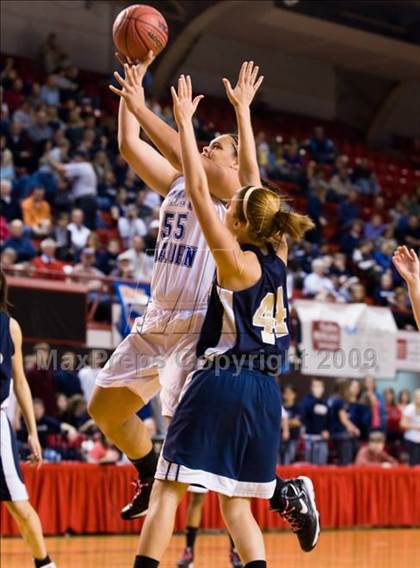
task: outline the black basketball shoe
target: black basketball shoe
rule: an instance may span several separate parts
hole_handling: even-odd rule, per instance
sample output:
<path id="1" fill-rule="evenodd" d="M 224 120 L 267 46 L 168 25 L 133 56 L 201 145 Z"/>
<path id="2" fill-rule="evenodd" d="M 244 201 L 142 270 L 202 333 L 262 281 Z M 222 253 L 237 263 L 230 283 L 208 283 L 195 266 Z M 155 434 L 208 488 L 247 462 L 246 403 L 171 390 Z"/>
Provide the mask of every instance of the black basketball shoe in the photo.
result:
<path id="1" fill-rule="evenodd" d="M 143 480 L 137 479 L 133 484 L 135 487 L 135 493 L 131 501 L 126 506 L 122 508 L 120 514 L 122 519 L 127 520 L 133 520 L 146 515 L 148 509 L 151 491 L 153 486 L 154 478 L 150 478 Z"/>
<path id="2" fill-rule="evenodd" d="M 308 477 L 301 476 L 295 479 L 287 480 L 283 483 L 278 483 L 274 494 L 270 501 L 270 509 L 279 513 L 281 517 L 287 521 L 293 531 L 297 536 L 302 550 L 309 553 L 316 545 L 318 541 L 320 533 L 320 528 L 319 513 L 316 507 L 314 490 L 312 482 Z"/>

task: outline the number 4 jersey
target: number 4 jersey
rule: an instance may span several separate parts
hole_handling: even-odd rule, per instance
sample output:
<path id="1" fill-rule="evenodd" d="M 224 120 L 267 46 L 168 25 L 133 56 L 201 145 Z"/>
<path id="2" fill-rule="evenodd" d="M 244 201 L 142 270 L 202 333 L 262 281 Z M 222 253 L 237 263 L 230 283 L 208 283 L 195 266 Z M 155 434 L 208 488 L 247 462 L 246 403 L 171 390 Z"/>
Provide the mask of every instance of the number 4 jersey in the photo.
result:
<path id="1" fill-rule="evenodd" d="M 155 260 L 152 281 L 153 300 L 156 305 L 162 308 L 185 310 L 201 310 L 207 307 L 209 294 L 215 271 L 215 264 L 198 222 L 190 201 L 185 191 L 185 179 L 181 177 L 175 181 L 163 202 L 160 212 L 160 223 L 159 234 L 155 252 Z M 220 201 L 214 201 L 218 213 L 222 219 L 226 208 Z"/>
<path id="2" fill-rule="evenodd" d="M 246 290 L 235 292 L 222 288 L 214 282 L 211 294 L 208 309 L 197 348 L 197 355 L 209 358 L 220 355 L 231 355 L 254 354 L 279 357 L 278 369 L 284 364 L 290 343 L 289 322 L 286 281 L 286 265 L 278 256 L 270 244 L 268 254 L 264 254 L 256 247 L 248 244 L 240 246 L 244 250 L 249 250 L 255 253 L 261 265 L 262 275 L 258 282 Z"/>

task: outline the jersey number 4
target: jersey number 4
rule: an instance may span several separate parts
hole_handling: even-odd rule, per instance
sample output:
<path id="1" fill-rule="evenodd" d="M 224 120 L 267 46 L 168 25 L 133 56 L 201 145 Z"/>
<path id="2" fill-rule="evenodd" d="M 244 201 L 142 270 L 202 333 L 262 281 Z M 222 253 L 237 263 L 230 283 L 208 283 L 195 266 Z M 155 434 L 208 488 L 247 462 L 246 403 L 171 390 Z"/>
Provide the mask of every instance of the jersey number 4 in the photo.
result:
<path id="1" fill-rule="evenodd" d="M 263 342 L 265 343 L 274 345 L 276 339 L 289 334 L 286 322 L 287 311 L 284 305 L 283 292 L 283 288 L 280 286 L 277 290 L 277 300 L 274 314 L 274 307 L 275 297 L 274 293 L 267 293 L 261 302 L 253 317 L 253 325 L 256 327 L 262 327 L 263 329 L 261 333 Z"/>

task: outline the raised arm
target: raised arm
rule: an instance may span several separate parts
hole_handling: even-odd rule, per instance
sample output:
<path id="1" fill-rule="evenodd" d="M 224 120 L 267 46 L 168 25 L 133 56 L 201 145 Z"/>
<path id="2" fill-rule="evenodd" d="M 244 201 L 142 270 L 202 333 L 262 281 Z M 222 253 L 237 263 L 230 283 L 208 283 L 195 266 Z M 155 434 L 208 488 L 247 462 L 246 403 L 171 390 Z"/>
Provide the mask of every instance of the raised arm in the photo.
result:
<path id="1" fill-rule="evenodd" d="M 12 359 L 12 371 L 14 390 L 19 406 L 27 428 L 28 436 L 28 441 L 32 454 L 30 460 L 36 463 L 42 462 L 42 452 L 38 437 L 36 422 L 33 408 L 31 392 L 23 369 L 22 346 L 22 333 L 18 323 L 15 319 L 10 319 L 10 331 L 14 347 L 14 355 Z"/>
<path id="2" fill-rule="evenodd" d="M 176 171 L 182 172 L 182 162 L 180 140 L 179 134 L 164 121 L 149 109 L 145 103 L 142 85 L 135 78 L 136 70 L 144 64 L 139 64 L 134 66 L 124 65 L 125 80 L 117 73 L 113 74 L 124 90 L 120 90 L 110 85 L 112 91 L 125 99 L 128 108 L 149 137 Z M 204 167 L 211 193 L 218 199 L 229 200 L 240 186 L 238 173 L 235 169 L 218 165 L 211 160 L 199 154 Z"/>
<path id="3" fill-rule="evenodd" d="M 119 106 L 118 125 L 118 143 L 120 152 L 123 157 L 140 178 L 150 187 L 165 197 L 174 179 L 181 174 L 171 165 L 167 159 L 158 152 L 149 144 L 140 138 L 140 129 L 139 124 L 136 118 L 130 111 L 126 103 L 125 99 L 121 97 Z M 144 76 L 153 58 L 150 54 L 144 62 L 133 67 L 133 71 L 130 75 L 130 80 L 136 83 L 139 98 L 145 105 L 144 90 L 142 85 Z M 124 61 L 117 55 L 123 65 Z"/>
<path id="4" fill-rule="evenodd" d="M 414 315 L 419 331 L 420 329 L 420 264 L 419 259 L 414 249 L 409 249 L 405 246 L 400 246 L 396 250 L 392 259 L 394 265 L 403 279 L 404 279 L 407 285 Z"/>
<path id="5" fill-rule="evenodd" d="M 239 140 L 239 179 L 242 186 L 252 185 L 253 186 L 261 186 L 261 181 L 256 148 L 251 118 L 250 106 L 256 93 L 263 81 L 263 76 L 258 77 L 259 68 L 251 61 L 242 64 L 236 86 L 233 89 L 230 82 L 226 77 L 223 81 L 229 101 L 233 105 L 235 112 L 237 121 Z"/>
<path id="6" fill-rule="evenodd" d="M 178 93 L 173 86 L 171 90 L 173 100 L 175 118 L 180 132 L 182 162 L 186 185 L 186 190 L 190 198 L 202 230 L 217 265 L 218 280 L 221 285 L 225 285 L 227 281 L 238 283 L 242 280 L 245 263 L 254 260 L 246 258 L 250 256 L 255 257 L 256 264 L 258 264 L 255 255 L 243 252 L 234 236 L 221 221 L 217 213 L 209 191 L 209 187 L 205 170 L 197 145 L 192 121 L 192 117 L 202 96 L 195 97 L 192 101 L 192 89 L 190 77 L 181 76 L 178 82 Z"/>

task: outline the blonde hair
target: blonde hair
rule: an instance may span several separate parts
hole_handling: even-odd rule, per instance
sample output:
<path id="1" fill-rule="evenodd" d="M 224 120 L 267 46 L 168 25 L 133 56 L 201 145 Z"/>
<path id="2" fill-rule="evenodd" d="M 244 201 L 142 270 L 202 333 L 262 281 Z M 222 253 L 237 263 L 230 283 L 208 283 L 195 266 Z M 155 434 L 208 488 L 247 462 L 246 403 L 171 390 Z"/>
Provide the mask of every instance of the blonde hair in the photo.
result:
<path id="1" fill-rule="evenodd" d="M 249 236 L 256 242 L 269 242 L 278 243 L 284 235 L 288 235 L 293 239 L 298 240 L 302 238 L 305 232 L 313 228 L 314 224 L 308 216 L 296 213 L 285 207 L 285 200 L 282 196 L 271 189 L 260 187 L 246 186 L 240 190 L 239 194 L 238 205 L 236 211 L 236 217 L 241 221 L 247 223 Z"/>

